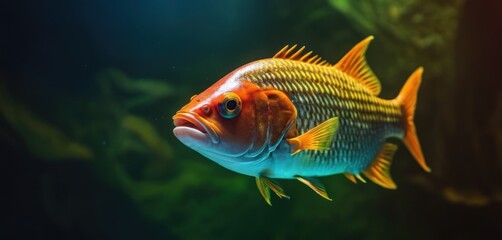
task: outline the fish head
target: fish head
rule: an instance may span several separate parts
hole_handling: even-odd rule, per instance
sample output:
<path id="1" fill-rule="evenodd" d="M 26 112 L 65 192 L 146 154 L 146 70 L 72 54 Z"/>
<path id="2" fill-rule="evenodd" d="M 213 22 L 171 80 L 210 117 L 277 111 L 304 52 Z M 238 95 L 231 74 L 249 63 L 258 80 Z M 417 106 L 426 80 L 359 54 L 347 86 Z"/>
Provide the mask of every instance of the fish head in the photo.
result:
<path id="1" fill-rule="evenodd" d="M 226 76 L 205 91 L 191 98 L 190 102 L 178 111 L 173 117 L 175 127 L 173 133 L 182 143 L 212 160 L 223 165 L 255 162 L 264 159 L 278 144 L 291 127 L 296 117 L 296 111 L 292 103 L 283 93 L 271 94 L 272 89 L 265 89 L 243 78 Z M 287 102 L 281 105 L 277 103 L 278 94 Z"/>

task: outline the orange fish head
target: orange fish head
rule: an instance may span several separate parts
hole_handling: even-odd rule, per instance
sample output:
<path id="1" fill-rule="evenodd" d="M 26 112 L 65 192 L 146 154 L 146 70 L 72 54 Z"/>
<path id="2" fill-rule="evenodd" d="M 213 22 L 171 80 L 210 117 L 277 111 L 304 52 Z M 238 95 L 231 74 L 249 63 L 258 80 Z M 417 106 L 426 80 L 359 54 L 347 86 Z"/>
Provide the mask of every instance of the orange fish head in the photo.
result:
<path id="1" fill-rule="evenodd" d="M 296 110 L 287 96 L 276 90 L 264 89 L 249 81 L 227 76 L 200 94 L 192 97 L 191 101 L 174 115 L 173 119 L 175 127 L 173 133 L 181 142 L 212 160 L 221 164 L 251 162 L 262 159 L 276 147 L 291 127 L 296 117 Z M 285 103 L 277 105 L 277 98 L 282 97 Z M 270 91 L 279 92 L 273 95 Z"/>

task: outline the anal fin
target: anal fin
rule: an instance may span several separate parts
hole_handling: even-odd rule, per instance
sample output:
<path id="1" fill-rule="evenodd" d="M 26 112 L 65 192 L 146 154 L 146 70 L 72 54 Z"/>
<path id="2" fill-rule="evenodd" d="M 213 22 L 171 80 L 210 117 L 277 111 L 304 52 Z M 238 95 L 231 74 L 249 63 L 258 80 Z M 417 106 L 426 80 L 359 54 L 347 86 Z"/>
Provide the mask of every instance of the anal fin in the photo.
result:
<path id="1" fill-rule="evenodd" d="M 352 174 L 345 172 L 344 175 L 347 179 L 356 184 L 357 184 L 357 182 L 355 176 Z"/>
<path id="2" fill-rule="evenodd" d="M 366 177 L 375 183 L 385 188 L 392 189 L 396 189 L 397 187 L 391 177 L 390 172 L 390 168 L 393 157 L 397 149 L 397 145 L 390 143 L 385 143 L 382 147 L 380 151 L 377 155 L 375 159 L 368 167 L 363 173 Z"/>
<path id="3" fill-rule="evenodd" d="M 346 178 L 352 182 L 357 184 L 357 180 L 355 179 L 359 179 L 360 182 L 366 183 L 366 180 L 359 174 L 354 174 L 356 175 L 346 172 L 345 171 L 344 175 Z"/>
<path id="4" fill-rule="evenodd" d="M 360 174 L 356 174 L 358 175 L 355 175 L 357 179 L 359 179 L 361 182 L 366 183 L 366 181 Z"/>
<path id="5" fill-rule="evenodd" d="M 319 181 L 317 179 L 304 177 L 299 176 L 295 176 L 295 178 L 309 187 L 322 197 L 330 201 L 332 201 L 331 197 L 330 199 L 323 184 Z"/>
<path id="6" fill-rule="evenodd" d="M 334 117 L 327 120 L 313 128 L 301 135 L 287 140 L 291 147 L 292 156 L 293 155 L 303 150 L 329 150 L 335 134 L 338 128 L 339 124 L 338 117 Z"/>

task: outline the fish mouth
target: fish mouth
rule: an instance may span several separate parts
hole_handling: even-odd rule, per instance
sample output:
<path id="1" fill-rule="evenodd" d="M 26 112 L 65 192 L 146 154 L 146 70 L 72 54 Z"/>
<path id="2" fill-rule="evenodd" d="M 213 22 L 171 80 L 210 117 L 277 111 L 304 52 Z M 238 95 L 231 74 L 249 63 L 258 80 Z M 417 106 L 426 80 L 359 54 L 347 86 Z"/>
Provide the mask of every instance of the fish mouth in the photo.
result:
<path id="1" fill-rule="evenodd" d="M 189 112 L 177 112 L 173 117 L 173 123 L 175 127 L 174 130 L 175 136 L 177 132 L 183 132 L 183 130 L 188 130 L 193 134 L 197 136 L 201 136 L 202 135 L 206 136 L 208 135 L 212 142 L 215 144 L 219 143 L 219 137 L 214 128 L 213 124 L 203 118 L 197 114 Z"/>

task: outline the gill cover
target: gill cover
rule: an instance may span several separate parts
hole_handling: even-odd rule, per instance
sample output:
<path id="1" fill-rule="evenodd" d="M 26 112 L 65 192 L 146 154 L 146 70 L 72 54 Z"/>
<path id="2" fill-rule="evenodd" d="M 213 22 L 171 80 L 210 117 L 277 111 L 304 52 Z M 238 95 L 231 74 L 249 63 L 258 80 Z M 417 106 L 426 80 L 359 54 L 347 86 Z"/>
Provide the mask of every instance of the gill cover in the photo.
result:
<path id="1" fill-rule="evenodd" d="M 295 125 L 297 113 L 296 109 L 286 94 L 278 90 L 272 89 L 268 89 L 258 92 L 253 96 L 255 109 L 256 123 L 256 132 L 253 151 L 250 153 L 259 153 L 267 146 L 269 152 L 273 151 L 284 137 L 293 136 L 297 136 Z"/>
<path id="2" fill-rule="evenodd" d="M 284 137 L 293 137 L 297 135 L 295 126 L 297 111 L 288 96 L 279 90 L 262 88 L 246 80 L 226 77 L 209 88 L 191 99 L 190 103 L 183 107 L 179 112 L 188 113 L 203 119 L 207 129 L 212 130 L 219 139 L 218 143 L 209 144 L 195 140 L 191 145 L 195 146 L 195 150 L 205 154 L 209 158 L 215 161 L 223 160 L 237 162 L 245 162 L 257 160 L 266 156 L 277 147 Z"/>

